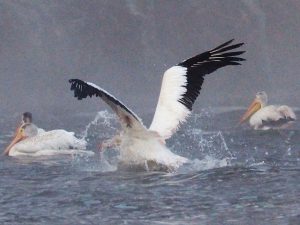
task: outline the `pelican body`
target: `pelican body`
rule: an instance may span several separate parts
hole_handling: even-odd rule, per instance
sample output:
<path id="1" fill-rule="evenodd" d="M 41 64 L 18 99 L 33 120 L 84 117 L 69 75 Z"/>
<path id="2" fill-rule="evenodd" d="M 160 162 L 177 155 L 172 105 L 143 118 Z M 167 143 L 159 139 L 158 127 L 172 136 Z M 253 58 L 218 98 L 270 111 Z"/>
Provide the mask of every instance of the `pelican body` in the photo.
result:
<path id="1" fill-rule="evenodd" d="M 109 93 L 95 84 L 77 79 L 70 79 L 71 88 L 74 92 L 74 96 L 80 100 L 84 98 L 94 96 L 99 97 L 110 106 L 113 111 L 117 114 L 122 130 L 119 134 L 101 144 L 101 148 L 117 147 L 120 151 L 120 165 L 139 167 L 149 170 L 162 170 L 173 171 L 188 161 L 187 158 L 177 155 L 169 150 L 165 143 L 177 130 L 190 114 L 194 103 L 200 92 L 204 80 L 204 76 L 213 72 L 222 67 L 230 65 L 240 65 L 239 61 L 245 60 L 237 56 L 241 55 L 245 51 L 229 51 L 244 45 L 242 43 L 230 45 L 233 39 L 211 50 L 195 56 L 184 61 L 166 70 L 163 77 L 160 93 L 155 113 L 150 127 L 146 128 L 139 117 L 119 100 Z"/>
<path id="2" fill-rule="evenodd" d="M 37 128 L 34 124 L 30 123 L 23 123 L 17 130 L 14 138 L 11 143 L 3 153 L 10 156 L 39 156 L 43 155 L 66 154 L 70 154 L 75 153 L 76 149 L 84 150 L 86 147 L 86 141 L 79 139 L 75 137 L 73 132 L 68 132 L 64 130 L 57 130 L 47 131 L 47 132 L 42 129 Z"/>
<path id="3" fill-rule="evenodd" d="M 296 116 L 293 110 L 289 106 L 285 105 L 267 105 L 268 101 L 268 97 L 266 92 L 262 91 L 257 93 L 255 98 L 248 108 L 244 115 L 241 117 L 240 123 L 246 122 L 249 118 L 249 123 L 252 128 L 256 130 L 282 129 L 286 128 L 292 124 L 296 120 Z"/>

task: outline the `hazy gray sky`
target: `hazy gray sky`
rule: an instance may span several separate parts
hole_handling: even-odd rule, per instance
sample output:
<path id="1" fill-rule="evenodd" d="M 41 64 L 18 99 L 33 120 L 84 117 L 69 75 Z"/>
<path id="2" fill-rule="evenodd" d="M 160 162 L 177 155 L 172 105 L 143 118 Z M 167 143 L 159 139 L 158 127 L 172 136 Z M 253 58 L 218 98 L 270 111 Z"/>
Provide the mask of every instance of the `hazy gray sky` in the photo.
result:
<path id="1" fill-rule="evenodd" d="M 269 95 L 270 103 L 284 103 L 298 107 L 300 103 L 299 93 L 300 89 L 299 75 L 300 67 L 300 2 L 296 0 L 281 1 L 277 0 L 228 0 L 162 1 L 119 0 L 91 1 L 79 0 L 54 0 L 50 1 L 34 0 L 0 0 L 0 114 L 17 113 L 27 110 L 37 113 L 49 113 L 55 115 L 74 111 L 91 112 L 107 107 L 94 100 L 78 102 L 69 90 L 68 78 L 79 78 L 94 82 L 118 97 L 137 113 L 153 112 L 155 108 L 163 72 L 169 67 L 184 59 L 214 47 L 232 38 L 239 42 L 246 42 L 244 48 L 248 52 L 243 56 L 248 60 L 239 67 L 226 67 L 212 74 L 207 78 L 195 108 L 213 106 L 246 106 L 258 90 L 265 90 Z"/>

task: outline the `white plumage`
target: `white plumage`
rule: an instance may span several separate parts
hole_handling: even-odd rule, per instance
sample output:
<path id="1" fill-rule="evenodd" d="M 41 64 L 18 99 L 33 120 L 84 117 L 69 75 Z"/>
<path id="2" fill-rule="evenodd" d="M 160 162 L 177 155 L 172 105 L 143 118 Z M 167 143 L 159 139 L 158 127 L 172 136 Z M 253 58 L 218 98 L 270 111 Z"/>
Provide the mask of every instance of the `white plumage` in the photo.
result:
<path id="1" fill-rule="evenodd" d="M 249 123 L 252 128 L 257 129 L 265 130 L 272 129 L 280 129 L 287 128 L 292 122 L 296 120 L 296 116 L 293 110 L 289 106 L 283 105 L 280 106 L 276 105 L 267 105 L 268 101 L 267 94 L 263 91 L 257 93 L 254 100 L 240 121 L 242 122 L 246 121 L 249 117 Z"/>
<path id="2" fill-rule="evenodd" d="M 69 154 L 79 154 L 90 153 L 87 151 L 82 151 L 86 149 L 86 141 L 81 139 L 76 138 L 73 132 L 68 132 L 64 130 L 59 130 L 45 131 L 42 129 L 37 129 L 34 125 L 30 124 L 30 125 L 25 124 L 18 129 L 15 137 L 11 144 L 6 151 L 9 156 L 37 156 L 46 155 Z"/>
<path id="3" fill-rule="evenodd" d="M 185 122 L 186 117 L 192 112 L 177 100 L 179 100 L 182 97 L 186 91 L 185 85 L 187 84 L 187 76 L 186 78 L 187 68 L 179 66 L 173 66 L 165 72 L 163 78 L 158 102 L 154 116 L 153 120 L 149 128 L 151 130 L 158 132 L 160 136 L 166 139 L 170 138 L 176 131 L 181 123 Z"/>
<path id="4" fill-rule="evenodd" d="M 71 88 L 74 92 L 74 96 L 80 100 L 89 96 L 95 96 L 99 97 L 107 103 L 118 116 L 122 127 L 122 131 L 112 139 L 103 142 L 102 148 L 113 147 L 118 147 L 120 150 L 120 158 L 121 164 L 132 166 L 133 165 L 143 166 L 147 169 L 159 169 L 164 168 L 168 170 L 176 169 L 189 160 L 171 152 L 165 145 L 165 140 L 171 137 L 192 111 L 192 107 L 200 91 L 205 75 L 213 72 L 219 68 L 229 65 L 240 65 L 239 61 L 245 60 L 236 56 L 243 54 L 245 51 L 227 52 L 230 50 L 238 48 L 243 44 L 230 45 L 232 40 L 221 45 L 210 51 L 208 51 L 186 60 L 168 69 L 164 74 L 159 98 L 154 117 L 149 129 L 144 126 L 139 118 L 127 107 L 117 99 L 106 91 L 94 84 L 77 79 L 70 79 Z"/>

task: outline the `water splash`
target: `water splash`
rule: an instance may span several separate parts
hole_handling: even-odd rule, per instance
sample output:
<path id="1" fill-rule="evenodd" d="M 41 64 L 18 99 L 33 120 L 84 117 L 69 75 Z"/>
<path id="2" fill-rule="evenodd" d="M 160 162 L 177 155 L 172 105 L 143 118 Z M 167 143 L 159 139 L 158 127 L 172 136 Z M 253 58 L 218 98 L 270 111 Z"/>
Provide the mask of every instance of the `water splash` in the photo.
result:
<path id="1" fill-rule="evenodd" d="M 195 124 L 201 123 L 201 120 L 206 119 L 211 119 L 213 112 L 210 108 L 205 110 L 202 110 L 200 114 L 195 114 L 185 126 L 178 132 L 177 132 L 168 145 L 173 151 L 190 159 L 190 162 L 185 166 L 183 170 L 195 171 L 217 168 L 231 165 L 231 160 L 233 156 L 230 151 L 222 131 L 214 131 L 206 132 L 198 128 L 195 128 Z M 89 123 L 87 125 L 83 133 L 82 137 L 86 139 L 89 143 L 89 145 L 94 147 L 97 141 L 105 139 L 112 136 L 112 132 L 116 132 L 116 127 L 118 127 L 116 116 L 106 110 L 98 112 L 94 119 Z M 88 166 L 83 166 L 85 169 L 105 172 L 106 170 L 111 171 L 111 167 L 116 170 L 116 163 L 112 163 L 112 158 L 116 159 L 118 154 L 114 151 L 110 151 L 101 156 L 101 160 L 91 162 L 90 160 L 82 164 L 88 164 Z M 178 152 L 181 148 L 185 152 Z"/>
<path id="2" fill-rule="evenodd" d="M 211 156 L 207 155 L 202 159 L 198 159 L 198 158 L 191 160 L 186 164 L 180 168 L 179 168 L 178 172 L 181 173 L 188 173 L 196 171 L 203 171 L 213 169 L 220 168 L 228 166 L 231 166 L 231 159 L 226 157 L 222 159 L 217 159 Z"/>
<path id="3" fill-rule="evenodd" d="M 81 135 L 81 139 L 87 140 L 89 149 L 95 149 L 97 145 L 97 142 L 107 138 L 112 135 L 111 132 L 116 132 L 117 122 L 115 115 L 105 110 L 98 112 L 93 120 L 86 125 L 85 129 Z M 88 172 L 96 171 L 105 172 L 114 171 L 118 168 L 114 164 L 110 162 L 110 154 L 96 153 L 94 158 L 87 157 L 77 156 L 73 158 L 73 166 L 80 168 L 80 170 L 85 171 L 90 171 Z"/>
<path id="4" fill-rule="evenodd" d="M 86 127 L 81 136 L 82 139 L 86 139 L 88 142 L 88 137 L 91 132 L 94 132 L 90 130 L 97 128 L 98 130 L 99 128 L 99 126 L 103 128 L 108 128 L 115 129 L 112 125 L 112 121 L 115 121 L 116 119 L 115 115 L 111 113 L 110 114 L 107 110 L 103 110 L 98 112 L 93 120 L 86 125 Z M 100 133 L 102 133 L 101 131 Z"/>
<path id="5" fill-rule="evenodd" d="M 112 164 L 104 157 L 103 153 L 99 153 L 101 154 L 97 154 L 96 153 L 94 158 L 77 155 L 73 158 L 72 165 L 73 167 L 77 168 L 81 171 L 90 172 L 107 172 L 116 171 L 118 167 Z"/>
<path id="6" fill-rule="evenodd" d="M 181 154 L 185 154 L 185 156 L 188 151 L 188 158 L 192 159 L 199 158 L 199 159 L 204 158 L 207 156 L 210 156 L 217 159 L 230 158 L 234 157 L 229 148 L 227 144 L 224 136 L 222 131 L 215 131 L 205 132 L 200 129 L 196 128 L 189 128 L 183 133 L 182 133 L 175 138 L 175 142 L 171 148 L 175 151 L 178 149 L 183 149 Z M 182 143 L 187 143 L 183 147 Z"/>

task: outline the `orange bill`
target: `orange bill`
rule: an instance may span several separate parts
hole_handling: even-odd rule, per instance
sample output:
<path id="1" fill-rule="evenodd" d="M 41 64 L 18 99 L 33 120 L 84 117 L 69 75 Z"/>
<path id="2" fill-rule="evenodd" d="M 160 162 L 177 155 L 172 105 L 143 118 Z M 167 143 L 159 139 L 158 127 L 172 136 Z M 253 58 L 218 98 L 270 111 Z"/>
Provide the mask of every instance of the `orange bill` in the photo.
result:
<path id="1" fill-rule="evenodd" d="M 260 109 L 261 109 L 261 103 L 256 99 L 254 99 L 254 100 L 250 105 L 247 110 L 241 118 L 240 120 L 240 124 L 244 122 L 256 112 Z"/>
<path id="2" fill-rule="evenodd" d="M 4 155 L 8 155 L 9 153 L 9 152 L 14 145 L 21 141 L 25 139 L 25 137 L 23 133 L 23 129 L 22 126 L 18 128 L 14 137 L 14 138 L 9 145 L 5 150 L 3 153 Z"/>

